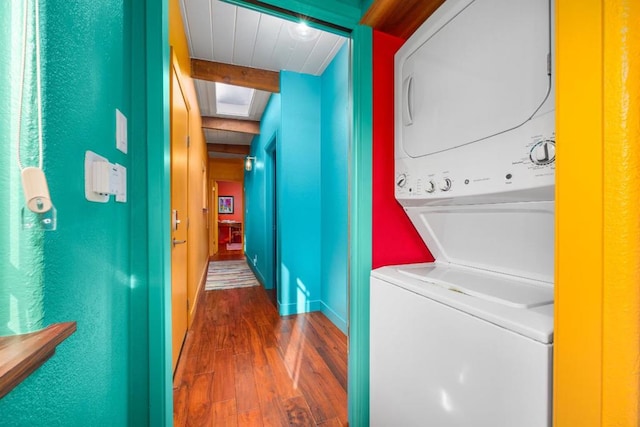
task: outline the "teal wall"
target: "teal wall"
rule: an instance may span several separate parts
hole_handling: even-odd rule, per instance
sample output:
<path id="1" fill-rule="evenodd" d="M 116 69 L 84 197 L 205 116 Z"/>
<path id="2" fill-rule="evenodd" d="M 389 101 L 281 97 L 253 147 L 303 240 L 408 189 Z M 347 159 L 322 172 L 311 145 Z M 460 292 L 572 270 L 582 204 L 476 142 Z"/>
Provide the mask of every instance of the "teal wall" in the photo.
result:
<path id="1" fill-rule="evenodd" d="M 245 173 L 245 220 L 246 252 L 249 263 L 258 277 L 268 290 L 273 288 L 274 267 L 274 253 L 270 248 L 274 247 L 272 230 L 273 220 L 273 210 L 272 203 L 273 197 L 271 152 L 278 149 L 278 136 L 281 126 L 281 96 L 278 92 L 271 95 L 261 121 L 260 134 L 256 136 L 252 142 L 250 156 L 256 157 L 253 170 Z"/>
<path id="2" fill-rule="evenodd" d="M 246 255 L 256 273 L 267 288 L 273 287 L 272 188 L 273 148 L 277 151 L 278 263 L 278 294 L 279 310 L 282 315 L 321 310 L 345 332 L 347 315 L 348 177 L 349 108 L 348 103 L 348 46 L 345 44 L 323 75 L 318 77 L 285 71 L 281 72 L 281 94 L 273 94 L 262 119 L 260 135 L 253 140 L 251 156 L 257 156 L 254 170 L 245 173 L 246 209 Z"/>
<path id="3" fill-rule="evenodd" d="M 43 265 L 43 232 L 39 230 L 23 231 L 21 224 L 21 213 L 24 203 L 20 181 L 20 173 L 16 160 L 16 145 L 18 126 L 19 83 L 21 74 L 21 54 L 23 27 L 22 20 L 24 3 L 2 1 L 0 5 L 0 58 L 9 59 L 0 61 L 0 110 L 0 155 L 0 222 L 3 226 L 0 244 L 0 336 L 30 332 L 42 328 L 44 317 Z M 25 81 L 28 87 L 24 92 L 24 99 L 21 154 L 23 166 L 38 166 L 37 151 L 37 114 L 32 101 L 35 95 L 35 56 L 27 57 Z M 34 52 L 34 38 L 32 29 L 28 34 L 28 52 Z M 33 20 L 29 21 L 33 29 Z"/>
<path id="4" fill-rule="evenodd" d="M 353 50 L 351 55 L 352 69 L 353 114 L 350 171 L 351 175 L 350 210 L 350 282 L 349 305 L 348 403 L 349 425 L 369 426 L 369 363 L 370 309 L 370 277 L 372 257 L 372 171 L 373 155 L 372 151 L 373 75 L 373 32 L 370 27 L 357 26 L 352 35 Z"/>
<path id="5" fill-rule="evenodd" d="M 147 95 L 145 82 L 150 81 L 147 59 L 148 52 L 165 51 L 157 45 L 149 49 L 143 32 L 148 11 L 146 3 L 130 0 L 82 0 L 71 2 L 42 0 L 42 11 L 45 167 L 53 203 L 57 209 L 57 230 L 43 233 L 42 250 L 42 278 L 39 283 L 44 295 L 44 325 L 64 321 L 77 321 L 77 332 L 60 345 L 51 359 L 0 401 L 2 425 L 146 425 L 149 421 L 149 406 L 156 403 L 162 411 L 170 383 L 163 397 L 151 403 L 149 396 L 148 320 L 149 276 L 154 271 L 149 267 L 147 243 L 147 166 L 156 165 L 147 150 Z M 91 150 L 128 168 L 129 199 L 128 203 L 90 203 L 84 197 L 84 156 L 86 150 Z M 119 109 L 129 118 L 129 155 L 115 149 L 115 108 Z M 8 222 L 9 230 L 0 236 L 3 267 L 8 259 L 4 249 L 14 242 L 10 236 L 28 237 L 15 222 Z M 0 199 L 14 211 L 17 203 L 15 186 L 0 185 Z M 158 45 L 167 30 L 147 25 L 147 38 L 153 29 Z M 6 26 L 2 25 L 0 50 L 11 44 Z M 159 119 L 160 137 L 154 150 L 162 154 L 165 129 Z M 16 81 L 2 78 L 0 89 L 14 91 Z M 165 377 L 165 368 L 151 368 L 151 377 Z M 160 61 L 154 73 L 162 79 L 166 74 Z M 19 265 L 20 274 L 29 274 L 30 264 Z M 151 330 L 167 330 L 166 324 L 157 323 Z M 166 12 L 166 4 L 158 1 L 157 10 Z M 11 286 L 19 287 L 24 284 L 16 280 Z M 154 358 L 166 360 L 159 351 Z M 166 107 L 159 103 L 161 112 Z M 7 298 L 3 287 L 2 298 Z"/>
<path id="6" fill-rule="evenodd" d="M 321 218 L 321 260 L 322 312 L 345 332 L 347 325 L 348 261 L 348 173 L 350 122 L 349 89 L 349 43 L 345 43 L 332 62 L 322 74 L 321 119 Z"/>
<path id="7" fill-rule="evenodd" d="M 279 263 L 279 291 L 280 313 L 284 315 L 320 309 L 320 270 L 319 266 L 320 254 L 320 152 L 321 140 L 320 136 L 321 122 L 320 96 L 321 92 L 320 77 L 281 71 L 281 127 L 279 145 L 278 158 L 278 202 L 280 254 Z"/>

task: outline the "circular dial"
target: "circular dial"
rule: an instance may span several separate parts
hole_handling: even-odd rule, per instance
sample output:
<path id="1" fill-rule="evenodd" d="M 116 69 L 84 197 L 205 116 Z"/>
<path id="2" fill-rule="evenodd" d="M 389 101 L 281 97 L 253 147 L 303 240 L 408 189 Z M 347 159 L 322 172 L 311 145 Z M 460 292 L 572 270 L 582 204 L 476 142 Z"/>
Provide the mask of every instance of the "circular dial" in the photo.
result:
<path id="1" fill-rule="evenodd" d="M 407 181 L 407 177 L 406 174 L 403 173 L 399 175 L 398 176 L 396 180 L 396 184 L 398 187 L 402 188 L 406 185 Z"/>
<path id="2" fill-rule="evenodd" d="M 441 191 L 449 191 L 451 188 L 452 183 L 450 179 L 449 178 L 445 178 L 441 180 L 439 184 L 439 187 Z"/>
<path id="3" fill-rule="evenodd" d="M 544 165 L 552 163 L 555 161 L 555 141 L 551 140 L 545 140 L 537 143 L 533 146 L 530 152 L 530 158 L 533 163 L 537 165 Z"/>
<path id="4" fill-rule="evenodd" d="M 426 192 L 429 193 L 433 193 L 435 190 L 436 189 L 435 184 L 433 181 L 428 181 L 426 185 Z"/>

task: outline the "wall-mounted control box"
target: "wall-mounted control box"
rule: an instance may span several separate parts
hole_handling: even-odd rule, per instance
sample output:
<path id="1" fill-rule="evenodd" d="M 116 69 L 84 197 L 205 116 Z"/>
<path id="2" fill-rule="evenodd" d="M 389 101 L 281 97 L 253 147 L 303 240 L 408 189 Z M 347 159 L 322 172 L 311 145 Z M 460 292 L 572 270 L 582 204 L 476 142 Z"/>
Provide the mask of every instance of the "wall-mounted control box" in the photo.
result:
<path id="1" fill-rule="evenodd" d="M 126 168 L 122 165 L 110 163 L 107 159 L 91 151 L 86 151 L 85 156 L 85 197 L 90 201 L 104 203 L 108 202 L 111 195 L 115 195 L 116 201 L 121 202 L 126 202 L 126 190 L 127 186 L 126 173 Z"/>

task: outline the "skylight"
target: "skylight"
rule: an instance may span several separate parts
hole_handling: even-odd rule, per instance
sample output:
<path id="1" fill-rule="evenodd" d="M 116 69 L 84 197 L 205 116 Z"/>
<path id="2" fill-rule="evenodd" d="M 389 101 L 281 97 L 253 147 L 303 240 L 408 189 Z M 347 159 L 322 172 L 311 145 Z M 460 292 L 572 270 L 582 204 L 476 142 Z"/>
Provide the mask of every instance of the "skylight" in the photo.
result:
<path id="1" fill-rule="evenodd" d="M 248 117 L 255 90 L 248 88 L 230 85 L 222 83 L 216 82 L 216 114 Z"/>

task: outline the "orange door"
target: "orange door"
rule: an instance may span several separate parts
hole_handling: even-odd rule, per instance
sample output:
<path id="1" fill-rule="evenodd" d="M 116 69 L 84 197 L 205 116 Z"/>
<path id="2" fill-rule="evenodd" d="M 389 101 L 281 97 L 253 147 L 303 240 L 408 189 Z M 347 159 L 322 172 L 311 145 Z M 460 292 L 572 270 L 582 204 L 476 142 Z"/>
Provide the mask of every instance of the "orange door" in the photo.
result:
<path id="1" fill-rule="evenodd" d="M 189 111 L 174 69 L 172 67 L 171 90 L 171 165 L 172 253 L 171 261 L 172 273 L 172 363 L 174 372 L 187 329 L 188 308 L 187 297 L 187 244 L 187 229 L 188 225 L 187 210 L 188 180 L 188 117 Z"/>

